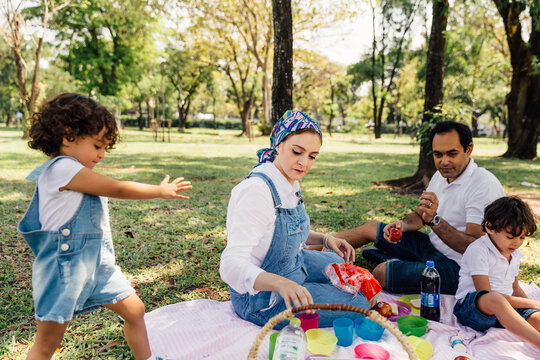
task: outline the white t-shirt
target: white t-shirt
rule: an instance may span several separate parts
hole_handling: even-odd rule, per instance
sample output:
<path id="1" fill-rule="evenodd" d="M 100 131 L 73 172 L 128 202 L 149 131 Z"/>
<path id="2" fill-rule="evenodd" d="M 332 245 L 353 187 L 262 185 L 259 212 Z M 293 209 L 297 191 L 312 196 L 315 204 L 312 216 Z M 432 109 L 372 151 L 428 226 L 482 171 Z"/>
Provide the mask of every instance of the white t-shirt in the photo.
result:
<path id="1" fill-rule="evenodd" d="M 260 267 L 268 251 L 273 237 L 276 218 L 274 204 L 270 189 L 266 182 L 258 177 L 252 177 L 244 180 L 232 189 L 227 214 L 227 245 L 221 256 L 220 267 L 221 278 L 237 292 L 242 294 L 248 292 L 252 295 L 259 293 L 253 287 L 255 281 L 259 274 L 264 271 Z M 298 204 L 299 199 L 296 194 L 301 187 L 297 180 L 292 186 L 272 162 L 266 162 L 253 170 L 253 172 L 260 172 L 268 176 L 274 184 L 281 200 L 283 208 L 295 208 Z"/>
<path id="2" fill-rule="evenodd" d="M 457 300 L 464 298 L 468 293 L 476 291 L 472 278 L 473 275 L 488 275 L 489 279 L 491 290 L 507 295 L 513 295 L 513 284 L 519 272 L 520 261 L 522 254 L 518 248 L 512 253 L 510 262 L 502 255 L 492 242 L 487 234 L 479 238 L 469 245 L 463 256 L 461 263 L 461 268 L 459 274 L 459 285 L 455 296 Z"/>
<path id="3" fill-rule="evenodd" d="M 438 171 L 433 175 L 426 191 L 435 193 L 439 202 L 437 213 L 447 222 L 458 231 L 465 232 L 467 223 L 481 224 L 483 220 L 484 210 L 487 205 L 499 198 L 505 196 L 502 186 L 499 181 L 492 173 L 485 169 L 478 166 L 471 157 L 468 165 L 458 178 L 450 184 Z M 429 236 L 431 241 L 435 248 L 449 258 L 459 263 L 461 259 L 462 254 L 454 250 L 441 240 L 434 231 L 430 231 Z"/>
<path id="4" fill-rule="evenodd" d="M 83 197 L 82 193 L 69 190 L 59 191 L 59 189 L 67 185 L 72 179 L 84 166 L 77 161 L 71 158 L 63 158 L 56 161 L 40 174 L 37 183 L 39 195 L 39 219 L 42 230 L 56 231 L 63 225 L 72 218 L 79 207 Z"/>

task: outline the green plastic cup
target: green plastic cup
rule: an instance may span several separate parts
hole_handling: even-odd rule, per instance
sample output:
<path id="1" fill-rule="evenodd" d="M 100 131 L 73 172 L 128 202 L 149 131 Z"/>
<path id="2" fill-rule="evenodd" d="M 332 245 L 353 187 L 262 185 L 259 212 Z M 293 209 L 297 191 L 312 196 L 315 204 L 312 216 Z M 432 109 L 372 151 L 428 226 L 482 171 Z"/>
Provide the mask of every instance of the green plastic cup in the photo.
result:
<path id="1" fill-rule="evenodd" d="M 272 360 L 276 342 L 277 337 L 279 334 L 279 332 L 275 332 L 270 335 L 269 348 L 269 360 Z"/>

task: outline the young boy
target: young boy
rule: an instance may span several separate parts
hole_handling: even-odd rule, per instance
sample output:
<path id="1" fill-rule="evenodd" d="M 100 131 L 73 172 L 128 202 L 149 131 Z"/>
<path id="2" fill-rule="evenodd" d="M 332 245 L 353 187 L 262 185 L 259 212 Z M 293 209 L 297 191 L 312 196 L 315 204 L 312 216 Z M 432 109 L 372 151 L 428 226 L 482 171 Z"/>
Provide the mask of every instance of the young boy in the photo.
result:
<path id="1" fill-rule="evenodd" d="M 525 340 L 540 348 L 540 302 L 528 298 L 518 283 L 518 276 L 521 254 L 518 249 L 522 244 L 526 236 L 531 236 L 537 229 L 532 211 L 523 201 L 516 197 L 503 197 L 496 200 L 485 208 L 483 226 L 486 234 L 469 245 L 462 258 L 459 285 L 456 294 L 457 301 L 453 312 L 461 324 L 468 326 L 478 331 L 484 331 L 492 327 L 503 327 Z"/>

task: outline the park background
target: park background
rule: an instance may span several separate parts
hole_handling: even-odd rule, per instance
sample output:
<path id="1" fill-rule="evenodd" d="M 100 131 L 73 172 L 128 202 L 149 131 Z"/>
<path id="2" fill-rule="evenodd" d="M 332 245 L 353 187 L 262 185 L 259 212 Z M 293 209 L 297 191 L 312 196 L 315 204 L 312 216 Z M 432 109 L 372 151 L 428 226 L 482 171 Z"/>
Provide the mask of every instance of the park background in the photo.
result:
<path id="1" fill-rule="evenodd" d="M 25 136 L 30 112 L 59 92 L 72 91 L 89 95 L 109 108 L 123 127 L 121 143 L 101 162 L 98 171 L 118 179 L 158 183 L 164 175 L 183 176 L 194 183 L 188 202 L 156 200 L 133 202 L 110 199 L 111 222 L 118 261 L 150 311 L 167 304 L 196 299 L 228 300 L 228 290 L 218 275 L 219 255 L 226 245 L 225 220 L 229 192 L 255 165 L 255 150 L 268 146 L 268 133 L 275 120 L 272 87 L 279 74 L 273 74 L 276 19 L 270 1 L 173 1 L 135 0 L 127 2 L 98 0 L 47 1 L 1 1 L 0 6 L 0 149 L 0 217 L 2 231 L 0 253 L 0 359 L 22 359 L 33 341 L 34 328 L 30 281 L 33 255 L 15 229 L 32 195 L 33 185 L 23 178 L 46 157 L 28 149 Z M 521 195 L 540 217 L 540 162 L 535 154 L 540 130 L 539 64 L 540 50 L 540 9 L 536 1 L 509 2 L 504 0 L 454 1 L 396 1 L 297 0 L 290 4 L 294 42 L 291 104 L 317 118 L 326 134 L 321 154 L 301 185 L 314 231 L 332 232 L 358 225 L 369 219 L 392 221 L 414 209 L 418 192 L 431 174 L 422 159 L 432 163 L 429 148 L 423 139 L 435 122 L 451 118 L 470 125 L 475 135 L 473 158 L 499 178 L 507 194 Z M 130 357 L 117 316 L 101 310 L 76 318 L 70 326 L 57 358 L 114 359 Z M 368 45 L 353 63 L 323 49 L 321 40 L 328 29 L 338 33 L 356 25 L 373 30 L 357 42 Z M 520 280 L 539 284 L 539 231 L 522 246 L 525 255 Z M 438 46 L 442 66 L 435 71 L 441 82 L 433 81 L 432 65 L 434 30 L 445 20 L 444 46 Z M 435 94 L 434 83 L 441 94 L 435 105 L 428 105 Z M 357 265 L 373 268 L 358 255 Z"/>

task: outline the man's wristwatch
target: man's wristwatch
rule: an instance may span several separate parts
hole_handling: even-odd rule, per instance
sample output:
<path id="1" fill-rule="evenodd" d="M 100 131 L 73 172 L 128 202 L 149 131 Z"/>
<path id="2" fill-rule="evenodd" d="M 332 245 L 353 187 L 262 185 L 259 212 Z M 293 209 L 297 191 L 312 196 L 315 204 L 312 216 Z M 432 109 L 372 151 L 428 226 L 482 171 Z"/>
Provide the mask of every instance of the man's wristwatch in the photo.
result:
<path id="1" fill-rule="evenodd" d="M 427 222 L 423 221 L 423 225 L 427 225 L 431 227 L 432 226 L 436 226 L 440 224 L 441 219 L 439 215 L 437 214 L 435 214 L 435 215 L 432 220 L 433 221 Z"/>

